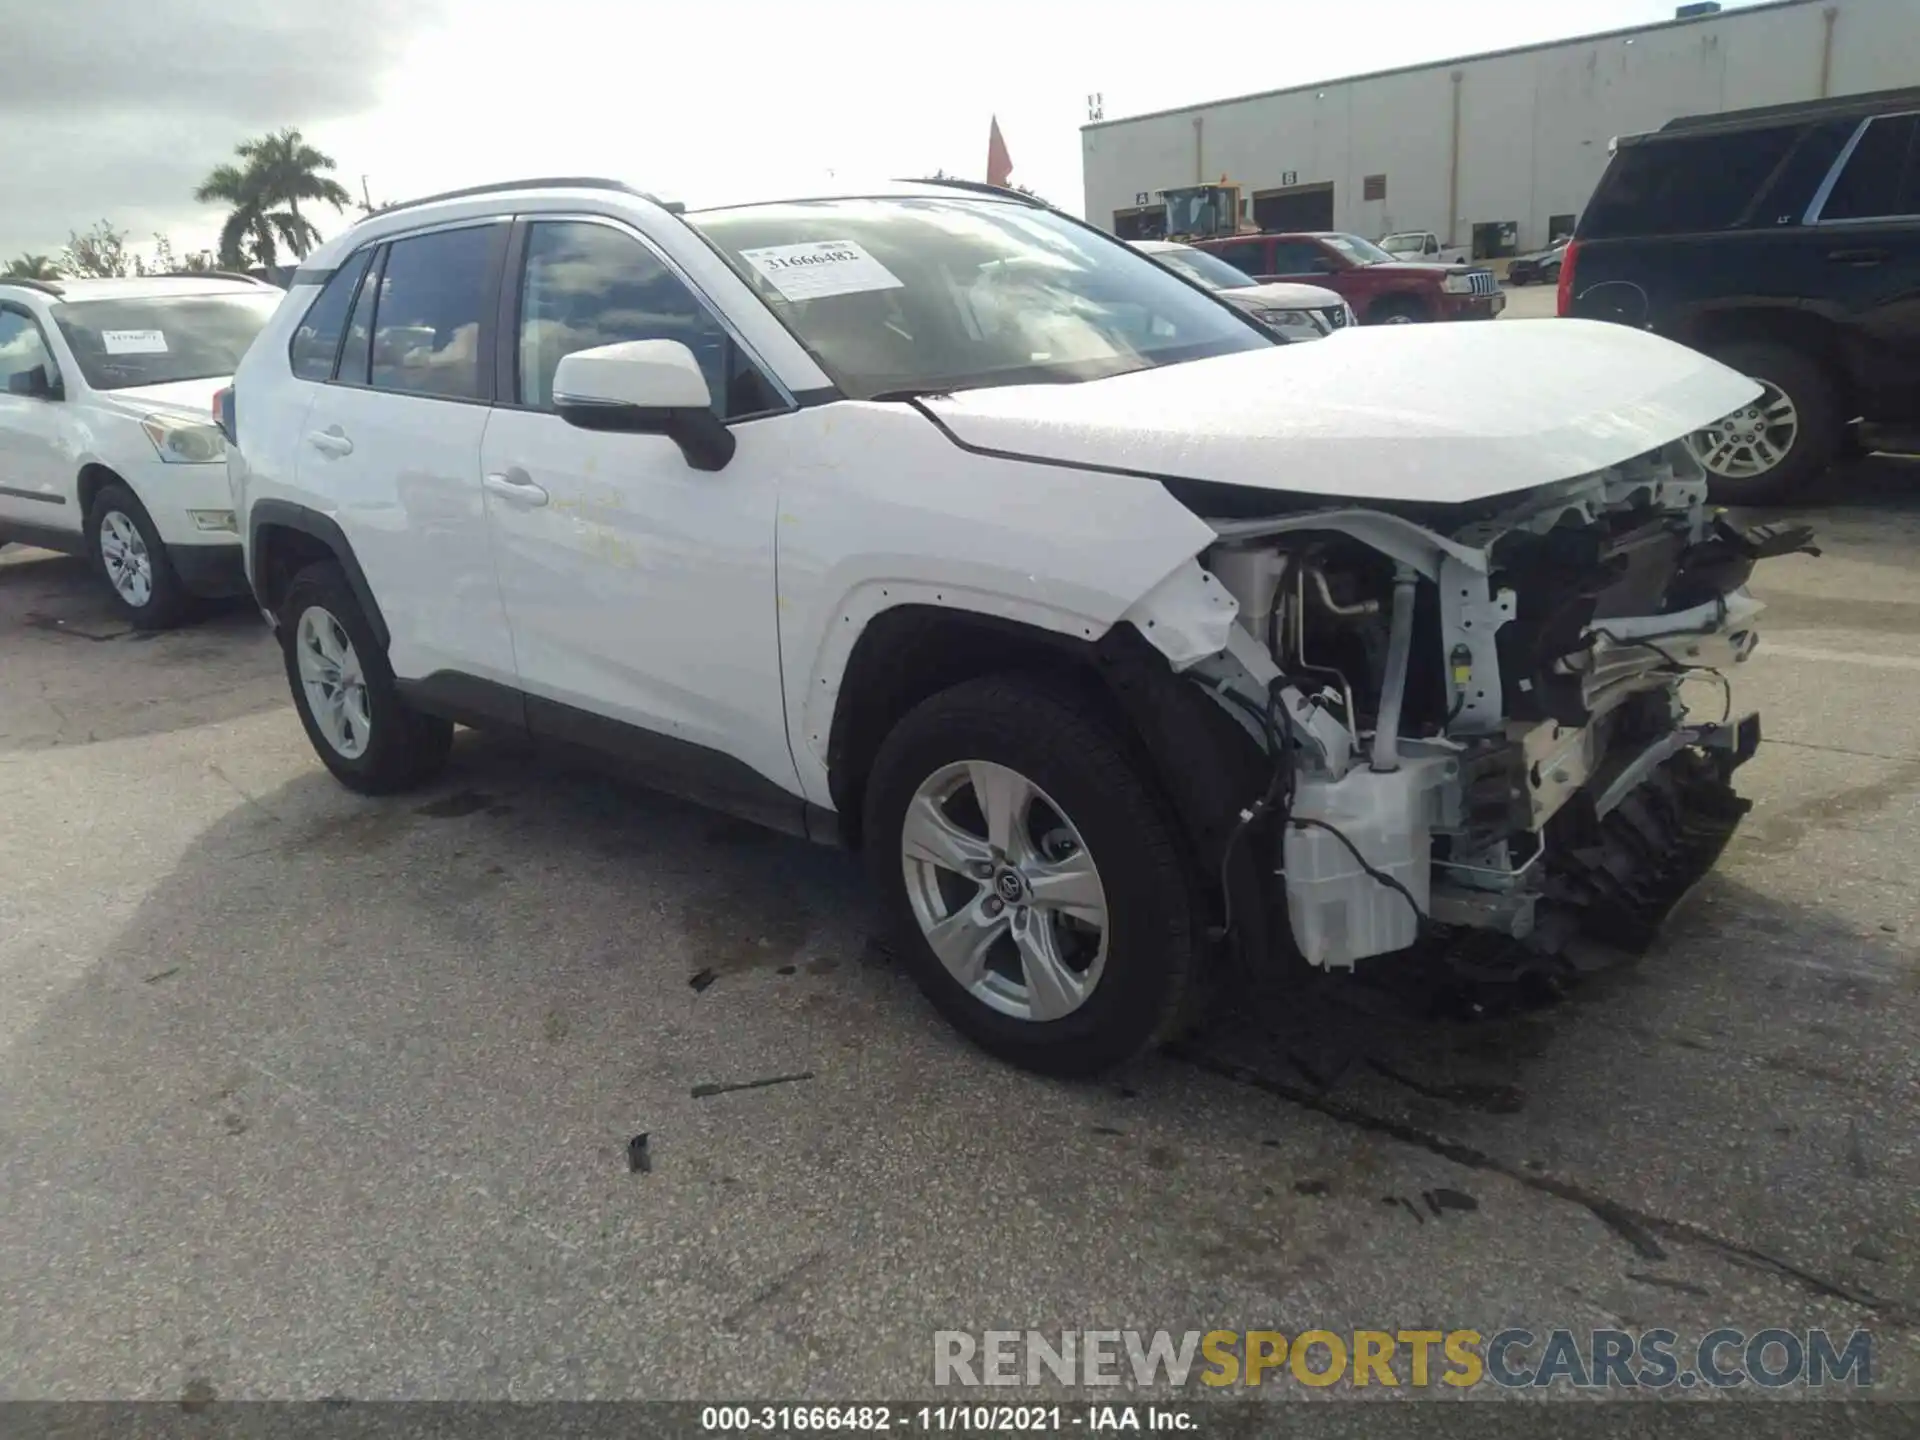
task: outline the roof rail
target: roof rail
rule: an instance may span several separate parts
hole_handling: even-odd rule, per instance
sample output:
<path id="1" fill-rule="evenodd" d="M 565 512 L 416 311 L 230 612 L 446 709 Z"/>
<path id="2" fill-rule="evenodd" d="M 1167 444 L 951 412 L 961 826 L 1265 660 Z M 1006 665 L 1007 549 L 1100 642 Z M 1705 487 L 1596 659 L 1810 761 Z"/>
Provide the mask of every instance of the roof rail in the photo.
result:
<path id="1" fill-rule="evenodd" d="M 537 177 L 527 179 L 478 185 L 429 195 L 388 205 L 372 214 L 380 215 L 440 202 L 518 190 L 550 188 L 595 189 L 619 192 L 644 199 L 667 208 L 673 208 L 653 195 L 616 180 L 600 177 Z"/>
<path id="2" fill-rule="evenodd" d="M 216 279 L 250 284 L 267 288 L 276 288 L 268 281 L 246 273 L 223 270 L 175 270 L 150 274 L 144 278 Z"/>
<path id="3" fill-rule="evenodd" d="M 1037 196 L 1008 187 L 985 182 L 944 176 L 914 178 L 896 177 L 896 183 L 925 184 L 990 195 L 1026 204 L 1033 207 L 1053 209 L 1049 204 Z"/>
<path id="4" fill-rule="evenodd" d="M 1653 134 L 1715 130 L 1734 130 L 1800 121 L 1809 122 L 1825 118 L 1849 118 L 1885 110 L 1891 112 L 1920 107 L 1920 86 L 1846 95 L 1731 111 L 1684 116 L 1670 120 Z"/>
<path id="5" fill-rule="evenodd" d="M 25 277 L 0 276 L 0 285 L 14 285 L 38 291 L 57 297 L 64 295 L 64 290 L 57 282 Z"/>

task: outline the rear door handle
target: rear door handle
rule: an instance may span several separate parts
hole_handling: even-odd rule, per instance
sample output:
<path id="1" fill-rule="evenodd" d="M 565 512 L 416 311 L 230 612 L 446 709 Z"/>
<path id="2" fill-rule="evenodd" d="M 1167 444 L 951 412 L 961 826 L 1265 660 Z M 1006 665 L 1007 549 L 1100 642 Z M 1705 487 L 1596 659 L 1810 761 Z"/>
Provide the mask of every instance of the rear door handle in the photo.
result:
<path id="1" fill-rule="evenodd" d="M 1830 262 L 1864 267 L 1880 265 L 1892 258 L 1890 252 L 1884 249 L 1872 248 L 1860 248 L 1858 249 L 1845 249 L 1828 252 L 1825 258 Z"/>
<path id="2" fill-rule="evenodd" d="M 513 503 L 530 507 L 545 506 L 550 498 L 548 492 L 519 467 L 513 467 L 503 472 L 489 473 L 484 478 L 484 485 L 487 490 Z"/>
<path id="3" fill-rule="evenodd" d="M 310 444 L 324 454 L 335 457 L 343 457 L 351 453 L 354 447 L 350 439 L 338 424 L 321 431 L 311 432 L 307 438 Z"/>

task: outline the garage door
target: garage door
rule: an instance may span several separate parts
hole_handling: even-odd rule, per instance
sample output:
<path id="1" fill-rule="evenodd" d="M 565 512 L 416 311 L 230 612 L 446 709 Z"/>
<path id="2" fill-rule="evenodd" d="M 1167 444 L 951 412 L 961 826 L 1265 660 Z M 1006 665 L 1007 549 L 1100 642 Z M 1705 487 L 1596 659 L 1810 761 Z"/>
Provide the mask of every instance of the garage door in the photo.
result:
<path id="1" fill-rule="evenodd" d="M 1253 217 L 1258 226 L 1264 233 L 1331 230 L 1334 222 L 1334 185 L 1329 182 L 1256 192 L 1253 197 Z"/>

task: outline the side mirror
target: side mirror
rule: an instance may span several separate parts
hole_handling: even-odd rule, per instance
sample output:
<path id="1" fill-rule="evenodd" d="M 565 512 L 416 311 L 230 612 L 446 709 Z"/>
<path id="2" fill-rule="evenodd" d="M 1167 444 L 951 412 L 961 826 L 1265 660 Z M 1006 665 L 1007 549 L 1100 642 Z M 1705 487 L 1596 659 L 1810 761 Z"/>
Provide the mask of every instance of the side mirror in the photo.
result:
<path id="1" fill-rule="evenodd" d="M 1333 259 L 1325 256 L 1314 258 L 1308 268 L 1308 273 L 1323 274 L 1330 274 L 1337 273 L 1339 267 Z"/>
<path id="2" fill-rule="evenodd" d="M 57 391 L 44 364 L 37 364 L 25 370 L 12 373 L 8 378 L 7 388 L 10 395 L 35 399 L 54 399 Z"/>
<path id="3" fill-rule="evenodd" d="M 691 350 L 679 341 L 641 339 L 571 352 L 558 362 L 552 385 L 554 410 L 569 424 L 591 430 L 664 435 L 676 441 L 691 468 L 715 472 L 730 462 L 737 443 L 715 412 L 707 380 Z"/>

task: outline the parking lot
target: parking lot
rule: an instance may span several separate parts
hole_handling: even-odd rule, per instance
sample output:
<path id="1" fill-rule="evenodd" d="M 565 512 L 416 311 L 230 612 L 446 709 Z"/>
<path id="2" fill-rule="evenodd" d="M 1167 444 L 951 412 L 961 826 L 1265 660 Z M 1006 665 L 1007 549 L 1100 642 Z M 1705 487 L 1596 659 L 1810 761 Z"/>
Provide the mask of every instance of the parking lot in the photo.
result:
<path id="1" fill-rule="evenodd" d="M 277 649 L 244 605 L 157 639 L 127 632 L 78 562 L 10 547 L 0 562 L 0 1195 L 0 1348 L 12 1397 L 929 1396 L 935 1329 L 1468 1327 L 1871 1328 L 1880 1387 L 1919 1394 L 1920 914 L 1910 858 L 1920 847 L 1920 463 L 1879 458 L 1836 480 L 1834 503 L 1811 513 L 1828 553 L 1763 566 L 1764 638 L 1739 694 L 1763 711 L 1768 741 L 1742 777 L 1758 808 L 1657 952 L 1547 1008 L 1471 1021 L 1383 1010 L 1336 984 L 1260 1013 L 1224 1005 L 1197 1037 L 1098 1085 L 1042 1081 L 982 1058 L 940 1024 L 875 940 L 855 862 L 461 735 L 451 773 L 429 793 L 371 802 L 339 789 L 316 762 L 290 708 Z M 650 1169 L 630 1168 L 629 1143 L 644 1132 Z"/>

